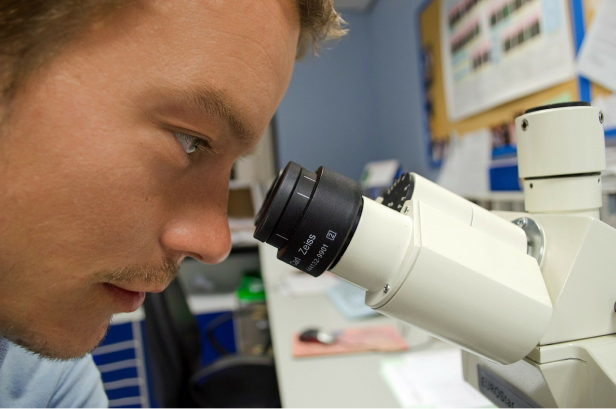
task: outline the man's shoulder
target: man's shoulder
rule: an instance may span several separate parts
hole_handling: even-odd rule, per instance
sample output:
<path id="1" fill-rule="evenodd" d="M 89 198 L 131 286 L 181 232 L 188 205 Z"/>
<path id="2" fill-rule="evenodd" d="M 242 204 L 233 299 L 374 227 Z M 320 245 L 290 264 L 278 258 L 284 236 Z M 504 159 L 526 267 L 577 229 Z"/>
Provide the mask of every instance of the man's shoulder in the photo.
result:
<path id="1" fill-rule="evenodd" d="M 108 402 L 101 381 L 100 374 L 89 355 L 76 360 L 66 361 L 54 361 L 45 359 L 33 354 L 14 344 L 8 342 L 8 347 L 0 367 L 0 407 L 106 407 Z"/>

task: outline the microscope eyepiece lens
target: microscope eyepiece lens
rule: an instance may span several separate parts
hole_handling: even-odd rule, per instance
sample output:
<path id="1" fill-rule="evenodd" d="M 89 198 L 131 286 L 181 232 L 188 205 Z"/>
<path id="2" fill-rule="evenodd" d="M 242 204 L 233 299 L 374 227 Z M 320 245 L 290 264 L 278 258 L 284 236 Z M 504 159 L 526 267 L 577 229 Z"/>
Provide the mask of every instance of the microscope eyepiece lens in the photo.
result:
<path id="1" fill-rule="evenodd" d="M 278 248 L 278 259 L 314 276 L 318 276 L 334 266 L 348 246 L 360 218 L 363 204 L 361 186 L 358 182 L 325 168 L 321 167 L 314 173 L 291 161 L 272 186 L 256 219 L 256 227 L 254 238 Z"/>
<path id="2" fill-rule="evenodd" d="M 254 236 L 257 240 L 264 242 L 271 236 L 278 221 L 289 200 L 298 178 L 301 171 L 301 166 L 291 161 L 284 170 L 274 182 L 269 190 L 263 205 L 257 215 L 256 222 L 256 228 Z"/>

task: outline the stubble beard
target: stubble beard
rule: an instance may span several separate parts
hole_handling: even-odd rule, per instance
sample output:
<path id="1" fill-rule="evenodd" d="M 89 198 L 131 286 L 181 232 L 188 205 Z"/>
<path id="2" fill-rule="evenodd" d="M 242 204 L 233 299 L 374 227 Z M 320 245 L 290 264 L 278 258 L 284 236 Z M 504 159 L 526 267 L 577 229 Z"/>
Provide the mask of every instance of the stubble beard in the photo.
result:
<path id="1" fill-rule="evenodd" d="M 104 339 L 113 320 L 113 315 L 107 320 L 94 329 L 87 325 L 81 330 L 94 332 L 96 336 L 86 345 L 69 345 L 70 341 L 63 343 L 60 339 L 57 343 L 44 334 L 26 326 L 18 330 L 14 325 L 3 325 L 0 321 L 0 336 L 36 355 L 46 360 L 59 361 L 77 360 L 95 350 Z M 177 276 L 178 268 L 177 264 L 171 259 L 166 259 L 161 262 L 96 271 L 93 275 L 98 282 L 118 285 L 136 283 L 134 282 L 153 284 L 160 286 L 167 285 Z M 79 339 L 82 337 L 76 336 L 71 339 Z"/>

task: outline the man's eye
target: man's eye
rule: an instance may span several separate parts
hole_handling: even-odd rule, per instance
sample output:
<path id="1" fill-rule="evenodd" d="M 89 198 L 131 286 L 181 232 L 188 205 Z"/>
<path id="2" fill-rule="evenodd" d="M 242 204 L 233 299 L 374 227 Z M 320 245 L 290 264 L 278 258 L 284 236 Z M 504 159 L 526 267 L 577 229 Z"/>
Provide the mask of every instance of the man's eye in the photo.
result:
<path id="1" fill-rule="evenodd" d="M 174 135 L 183 148 L 187 154 L 192 154 L 198 149 L 206 150 L 210 149 L 208 142 L 202 139 L 182 132 L 174 131 Z"/>

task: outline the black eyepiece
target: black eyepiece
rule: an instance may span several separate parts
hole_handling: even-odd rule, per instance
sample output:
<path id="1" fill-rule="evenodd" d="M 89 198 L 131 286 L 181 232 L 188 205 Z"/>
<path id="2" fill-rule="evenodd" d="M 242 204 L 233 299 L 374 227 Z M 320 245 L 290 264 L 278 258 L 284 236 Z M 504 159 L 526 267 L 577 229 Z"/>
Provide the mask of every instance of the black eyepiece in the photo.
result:
<path id="1" fill-rule="evenodd" d="M 264 203 L 256 218 L 256 228 L 254 237 L 279 249 L 277 258 L 316 277 L 334 266 L 344 253 L 354 233 L 360 218 L 363 205 L 361 186 L 358 182 L 321 166 L 315 173 L 293 162 L 290 162 L 270 188 Z"/>

